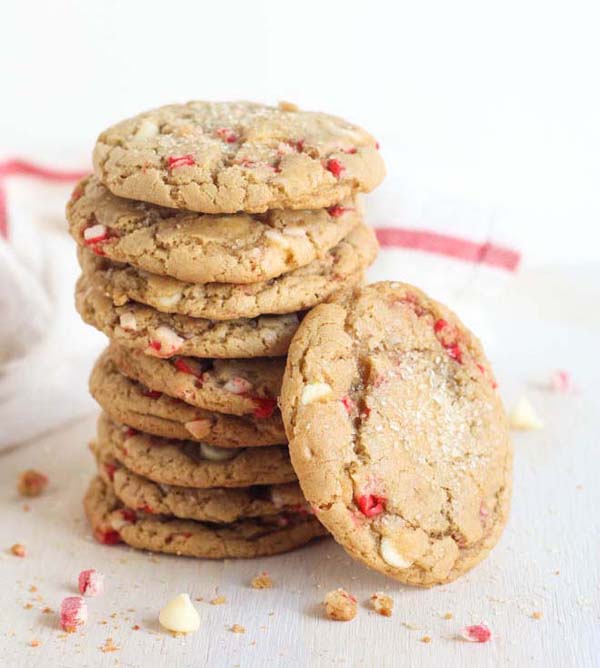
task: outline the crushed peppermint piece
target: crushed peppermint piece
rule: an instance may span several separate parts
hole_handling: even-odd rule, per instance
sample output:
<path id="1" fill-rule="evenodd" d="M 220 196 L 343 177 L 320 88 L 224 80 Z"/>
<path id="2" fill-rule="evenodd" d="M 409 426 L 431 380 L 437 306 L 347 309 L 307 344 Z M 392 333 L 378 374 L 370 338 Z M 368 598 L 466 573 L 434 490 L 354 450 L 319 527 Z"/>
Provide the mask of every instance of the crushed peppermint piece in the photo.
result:
<path id="1" fill-rule="evenodd" d="M 388 617 L 392 617 L 394 602 L 392 598 L 381 592 L 375 592 L 370 598 L 370 604 L 374 611 L 383 616 Z"/>
<path id="2" fill-rule="evenodd" d="M 335 205 L 328 208 L 327 211 L 330 216 L 335 218 L 340 217 L 349 211 L 353 211 L 354 209 L 350 207 L 346 207 L 339 205 Z"/>
<path id="3" fill-rule="evenodd" d="M 266 419 L 271 418 L 276 408 L 277 404 L 276 400 L 271 398 L 265 397 L 253 397 L 253 401 L 255 402 L 255 406 L 253 413 L 254 417 L 261 419 Z"/>
<path id="4" fill-rule="evenodd" d="M 184 593 L 177 596 L 167 603 L 160 612 L 159 617 L 160 624 L 166 629 L 172 632 L 185 634 L 197 631 L 200 625 L 200 618 L 196 609 L 193 605 L 188 594 Z"/>
<path id="5" fill-rule="evenodd" d="M 557 370 L 552 374 L 549 385 L 551 390 L 555 392 L 566 393 L 570 392 L 573 389 L 571 376 L 567 371 L 561 370 Z"/>
<path id="6" fill-rule="evenodd" d="M 20 474 L 18 482 L 18 491 L 21 496 L 32 497 L 36 497 L 42 494 L 45 490 L 48 484 L 48 477 L 44 474 L 33 469 L 28 469 Z"/>
<path id="7" fill-rule="evenodd" d="M 101 224 L 98 224 L 87 227 L 83 232 L 84 241 L 86 245 L 91 245 L 96 244 L 107 239 L 108 237 L 108 229 L 105 225 Z"/>
<path id="8" fill-rule="evenodd" d="M 239 137 L 234 131 L 229 128 L 222 127 L 215 130 L 215 135 L 227 143 L 235 143 L 239 141 Z"/>
<path id="9" fill-rule="evenodd" d="M 167 163 L 169 170 L 174 170 L 174 169 L 186 166 L 192 166 L 196 164 L 193 155 L 189 154 L 188 155 L 178 156 L 171 156 L 167 158 Z"/>
<path id="10" fill-rule="evenodd" d="M 78 585 L 79 591 L 82 595 L 91 596 L 91 597 L 101 595 L 104 591 L 104 575 L 93 569 L 90 569 L 81 571 L 78 577 Z"/>
<path id="11" fill-rule="evenodd" d="M 173 329 L 165 325 L 161 325 L 156 328 L 152 342 L 152 346 L 155 350 L 160 351 L 161 356 L 168 357 L 172 355 L 181 348 L 185 341 L 182 337 L 177 334 Z M 155 347 L 155 342 L 158 342 L 159 346 Z"/>
<path id="12" fill-rule="evenodd" d="M 61 603 L 60 610 L 60 624 L 62 629 L 68 633 L 73 633 L 86 624 L 88 616 L 87 606 L 84 600 L 81 596 L 66 597 Z"/>
<path id="13" fill-rule="evenodd" d="M 328 618 L 335 621 L 350 621 L 357 615 L 357 599 L 342 588 L 339 588 L 326 594 L 324 599 L 325 611 Z"/>
<path id="14" fill-rule="evenodd" d="M 273 587 L 273 583 L 271 578 L 268 572 L 264 571 L 252 579 L 250 584 L 253 589 L 269 589 Z"/>
<path id="15" fill-rule="evenodd" d="M 332 158 L 327 161 L 326 165 L 326 169 L 332 173 L 334 177 L 339 178 L 345 169 L 345 168 L 340 161 L 334 158 Z"/>
<path id="16" fill-rule="evenodd" d="M 488 642 L 491 638 L 491 631 L 487 626 L 483 624 L 467 626 L 459 630 L 459 634 L 464 640 L 476 643 L 483 643 Z"/>
<path id="17" fill-rule="evenodd" d="M 386 499 L 384 496 L 373 494 L 364 494 L 357 497 L 356 502 L 361 512 L 367 517 L 374 517 L 382 513 L 385 509 Z"/>
<path id="18" fill-rule="evenodd" d="M 223 389 L 228 392 L 232 393 L 236 395 L 241 395 L 250 392 L 253 388 L 253 384 L 247 380 L 241 377 L 237 376 L 230 379 L 224 384 Z"/>

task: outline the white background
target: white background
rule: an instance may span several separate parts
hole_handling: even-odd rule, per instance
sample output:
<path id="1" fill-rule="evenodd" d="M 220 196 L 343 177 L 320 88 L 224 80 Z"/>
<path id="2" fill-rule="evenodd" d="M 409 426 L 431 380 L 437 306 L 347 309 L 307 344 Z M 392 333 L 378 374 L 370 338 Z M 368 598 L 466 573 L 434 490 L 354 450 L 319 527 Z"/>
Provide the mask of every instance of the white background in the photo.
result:
<path id="1" fill-rule="evenodd" d="M 267 102 L 288 99 L 306 108 L 335 112 L 364 125 L 379 137 L 389 169 L 386 190 L 414 187 L 495 207 L 502 212 L 502 237 L 525 251 L 529 261 L 598 259 L 597 233 L 600 204 L 596 189 L 600 178 L 600 89 L 598 85 L 599 46 L 597 3 L 536 1 L 473 2 L 415 2 L 336 0 L 278 0 L 240 1 L 164 0 L 40 1 L 3 2 L 0 24 L 0 60 L 2 67 L 0 151 L 59 157 L 58 163 L 86 164 L 95 135 L 110 123 L 151 106 L 194 98 L 224 99 L 245 98 Z"/>

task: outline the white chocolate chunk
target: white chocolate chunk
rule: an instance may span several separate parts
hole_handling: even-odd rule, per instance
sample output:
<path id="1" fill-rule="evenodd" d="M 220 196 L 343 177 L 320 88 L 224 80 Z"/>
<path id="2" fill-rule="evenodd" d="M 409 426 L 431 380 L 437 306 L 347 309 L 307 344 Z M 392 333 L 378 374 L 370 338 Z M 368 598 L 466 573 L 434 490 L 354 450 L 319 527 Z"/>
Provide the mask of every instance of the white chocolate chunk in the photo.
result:
<path id="1" fill-rule="evenodd" d="M 192 604 L 188 594 L 180 594 L 169 602 L 160 612 L 159 617 L 160 624 L 167 630 L 177 633 L 189 633 L 197 631 L 200 625 L 200 618 L 196 609 Z"/>
<path id="2" fill-rule="evenodd" d="M 304 386 L 301 397 L 301 402 L 304 406 L 310 404 L 316 401 L 320 401 L 331 396 L 332 392 L 331 386 L 326 383 L 316 382 L 314 383 L 310 383 Z"/>
<path id="3" fill-rule="evenodd" d="M 510 428 L 518 430 L 538 430 L 543 428 L 543 424 L 529 400 L 523 396 L 519 400 L 509 417 Z"/>
<path id="4" fill-rule="evenodd" d="M 413 562 L 400 553 L 394 545 L 392 541 L 389 537 L 382 537 L 380 545 L 380 553 L 383 560 L 389 565 L 399 569 L 405 569 L 410 567 Z"/>
<path id="5" fill-rule="evenodd" d="M 211 420 L 205 418 L 193 421 L 185 422 L 185 428 L 196 438 L 202 438 L 206 436 L 210 432 L 211 428 Z"/>
<path id="6" fill-rule="evenodd" d="M 120 325 L 124 330 L 129 331 L 137 331 L 137 322 L 135 316 L 132 312 L 125 312 L 120 315 Z"/>
<path id="7" fill-rule="evenodd" d="M 148 119 L 144 119 L 140 124 L 134 135 L 136 140 L 143 140 L 151 138 L 157 136 L 159 132 L 159 128 L 156 123 Z"/>
<path id="8" fill-rule="evenodd" d="M 240 450 L 236 449 L 221 448 L 216 446 L 212 446 L 204 443 L 200 443 L 200 450 L 203 457 L 211 461 L 225 461 L 234 458 Z"/>
<path id="9" fill-rule="evenodd" d="M 247 380 L 241 377 L 237 376 L 227 381 L 223 387 L 225 391 L 232 393 L 236 395 L 241 395 L 250 391 L 253 389 L 253 384 Z"/>
<path id="10" fill-rule="evenodd" d="M 162 296 L 156 298 L 157 303 L 163 308 L 169 308 L 173 307 L 178 304 L 181 298 L 181 294 L 177 292 L 170 295 L 166 295 Z"/>
<path id="11" fill-rule="evenodd" d="M 264 236 L 271 240 L 274 244 L 280 247 L 285 249 L 289 248 L 290 242 L 283 234 L 276 230 L 269 229 L 264 232 Z"/>

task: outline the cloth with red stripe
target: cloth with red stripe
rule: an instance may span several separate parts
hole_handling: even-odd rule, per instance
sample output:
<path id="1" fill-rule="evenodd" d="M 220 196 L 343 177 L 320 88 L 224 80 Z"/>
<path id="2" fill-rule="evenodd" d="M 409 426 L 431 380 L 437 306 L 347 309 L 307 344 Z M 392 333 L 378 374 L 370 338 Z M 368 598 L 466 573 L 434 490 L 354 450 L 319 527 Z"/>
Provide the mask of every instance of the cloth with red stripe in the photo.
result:
<path id="1" fill-rule="evenodd" d="M 84 171 L 41 166 L 32 162 L 8 160 L 0 163 L 0 383 L 0 449 L 28 441 L 77 417 L 98 410 L 87 391 L 87 378 L 94 360 L 105 343 L 104 337 L 81 322 L 73 306 L 73 290 L 79 271 L 73 242 L 66 232 L 64 208 L 74 183 Z M 513 250 L 497 212 L 467 203 L 450 200 L 433 193 L 401 191 L 386 181 L 384 186 L 366 198 L 368 221 L 376 227 L 382 249 L 379 257 L 369 273 L 369 280 L 397 280 L 413 283 L 458 310 L 462 317 L 483 339 L 494 334 L 486 330 L 486 306 L 506 289 L 519 262 L 519 254 Z"/>

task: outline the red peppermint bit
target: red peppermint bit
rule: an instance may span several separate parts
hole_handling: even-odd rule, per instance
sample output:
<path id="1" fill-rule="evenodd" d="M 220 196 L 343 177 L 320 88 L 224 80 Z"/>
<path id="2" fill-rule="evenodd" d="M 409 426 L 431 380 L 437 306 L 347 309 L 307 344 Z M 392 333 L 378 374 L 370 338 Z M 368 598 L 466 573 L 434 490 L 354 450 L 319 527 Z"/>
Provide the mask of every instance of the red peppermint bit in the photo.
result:
<path id="1" fill-rule="evenodd" d="M 448 326 L 448 322 L 446 320 L 442 319 L 438 319 L 434 324 L 434 333 L 438 333 Z"/>
<path id="2" fill-rule="evenodd" d="M 61 603 L 60 610 L 60 624 L 62 629 L 68 633 L 72 633 L 86 624 L 88 615 L 87 612 L 87 606 L 83 598 L 79 596 L 66 597 Z"/>
<path id="3" fill-rule="evenodd" d="M 128 508 L 123 508 L 120 512 L 121 516 L 123 519 L 125 521 L 132 524 L 136 522 L 137 521 L 137 517 L 136 512 Z"/>
<path id="4" fill-rule="evenodd" d="M 371 409 L 367 406 L 365 406 L 360 417 L 367 418 L 370 416 Z"/>
<path id="5" fill-rule="evenodd" d="M 143 504 L 142 506 L 138 507 L 138 510 L 145 513 L 150 514 L 154 514 L 154 511 L 152 507 L 147 504 Z"/>
<path id="6" fill-rule="evenodd" d="M 328 208 L 327 211 L 330 216 L 336 218 L 341 216 L 345 213 L 349 211 L 354 211 L 354 208 L 348 207 L 344 207 L 340 205 L 335 205 Z"/>
<path id="7" fill-rule="evenodd" d="M 257 418 L 261 419 L 270 418 L 273 414 L 277 404 L 275 399 L 268 398 L 254 397 L 254 399 L 256 406 L 252 414 Z"/>
<path id="8" fill-rule="evenodd" d="M 126 438 L 130 438 L 138 434 L 139 432 L 135 429 L 130 427 L 128 428 L 127 428 L 125 432 L 125 436 Z"/>
<path id="9" fill-rule="evenodd" d="M 193 364 L 188 363 L 187 361 L 182 358 L 176 358 L 173 362 L 174 366 L 180 371 L 187 374 L 193 375 L 202 380 L 203 371 L 199 368 L 195 368 Z"/>
<path id="10" fill-rule="evenodd" d="M 332 173 L 336 178 L 339 178 L 341 174 L 345 169 L 341 162 L 336 159 L 332 158 L 327 161 L 326 165 L 326 169 Z"/>
<path id="11" fill-rule="evenodd" d="M 87 570 L 81 571 L 78 577 L 78 587 L 81 594 L 89 596 L 96 596 L 102 594 L 104 590 L 104 576 L 94 569 L 89 569 Z"/>
<path id="12" fill-rule="evenodd" d="M 481 518 L 487 518 L 490 514 L 488 509 L 484 502 L 482 502 L 480 506 L 480 510 L 479 513 Z"/>
<path id="13" fill-rule="evenodd" d="M 566 371 L 562 370 L 556 370 L 552 375 L 550 382 L 550 387 L 553 391 L 566 393 L 572 390 L 572 382 L 570 374 Z"/>
<path id="14" fill-rule="evenodd" d="M 459 630 L 459 633 L 461 637 L 470 642 L 484 643 L 487 642 L 491 639 L 491 631 L 486 625 L 480 624 L 478 625 L 466 626 Z"/>
<path id="15" fill-rule="evenodd" d="M 117 467 L 114 463 L 108 462 L 104 464 L 104 466 L 105 470 L 108 477 L 111 482 L 114 480 L 114 475 L 116 471 Z"/>
<path id="16" fill-rule="evenodd" d="M 380 145 L 378 141 L 376 141 L 375 144 L 375 148 L 378 150 L 380 150 Z"/>
<path id="17" fill-rule="evenodd" d="M 71 201 L 77 201 L 83 195 L 84 191 L 84 190 L 81 184 L 77 184 L 72 192 L 71 197 Z"/>
<path id="18" fill-rule="evenodd" d="M 479 370 L 483 376 L 484 374 L 485 376 L 485 369 L 483 365 L 478 363 L 476 365 Z"/>
<path id="19" fill-rule="evenodd" d="M 384 496 L 373 494 L 364 494 L 357 497 L 356 502 L 361 512 L 367 517 L 375 517 L 385 510 L 386 499 Z"/>
<path id="20" fill-rule="evenodd" d="M 195 158 L 190 154 L 180 156 L 169 156 L 167 159 L 168 168 L 171 170 L 185 166 L 192 166 L 196 164 Z"/>
<path id="21" fill-rule="evenodd" d="M 152 390 L 148 388 L 142 392 L 143 396 L 153 399 L 157 399 L 161 397 L 163 392 L 157 391 Z"/>
<path id="22" fill-rule="evenodd" d="M 305 142 L 301 139 L 302 140 L 295 140 L 297 141 L 291 140 L 286 143 L 291 146 L 293 148 L 299 153 L 303 151 Z"/>
<path id="23" fill-rule="evenodd" d="M 232 130 L 228 128 L 219 128 L 215 130 L 215 135 L 219 138 L 228 143 L 235 143 L 239 140 L 239 136 Z"/>
<path id="24" fill-rule="evenodd" d="M 355 154 L 357 153 L 357 149 L 356 147 L 352 147 L 347 149 L 342 149 L 342 152 L 346 154 Z"/>
<path id="25" fill-rule="evenodd" d="M 350 397 L 346 396 L 341 399 L 341 402 L 349 415 L 353 415 L 352 414 L 355 408 L 355 403 Z"/>
<path id="26" fill-rule="evenodd" d="M 449 356 L 454 359 L 461 364 L 463 362 L 462 353 L 457 343 L 449 345 L 444 345 L 444 347 L 447 351 Z"/>
<path id="27" fill-rule="evenodd" d="M 160 351 L 162 346 L 161 342 L 156 340 L 152 340 L 149 345 L 150 345 L 151 348 L 158 352 L 159 351 Z"/>
<path id="28" fill-rule="evenodd" d="M 102 544 L 107 545 L 115 545 L 121 542 L 120 534 L 116 531 L 111 529 L 106 530 L 100 529 L 96 529 L 94 532 L 94 536 L 97 541 Z"/>

